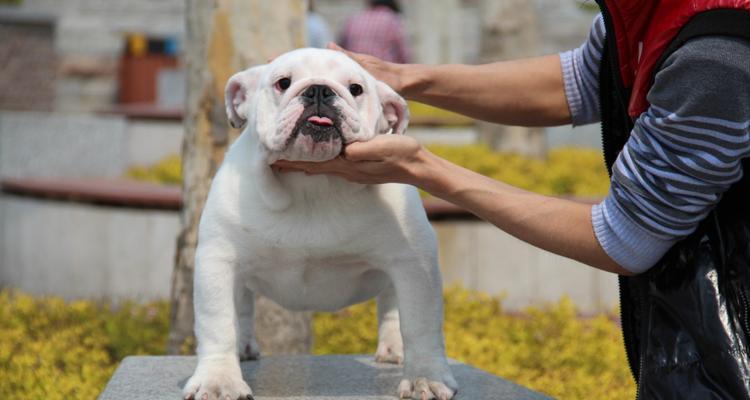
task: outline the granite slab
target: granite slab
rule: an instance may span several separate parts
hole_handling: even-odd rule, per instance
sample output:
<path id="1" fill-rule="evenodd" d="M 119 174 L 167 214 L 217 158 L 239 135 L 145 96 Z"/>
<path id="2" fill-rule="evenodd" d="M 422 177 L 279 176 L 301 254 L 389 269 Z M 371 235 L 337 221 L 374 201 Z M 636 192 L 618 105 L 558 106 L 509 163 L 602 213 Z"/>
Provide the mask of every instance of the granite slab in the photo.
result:
<path id="1" fill-rule="evenodd" d="M 371 355 L 330 355 L 326 356 L 274 356 L 241 363 L 243 376 L 253 389 L 256 400 L 394 400 L 398 383 L 402 375 L 402 368 L 396 365 L 375 363 Z M 181 389 L 192 373 L 197 359 L 190 356 L 132 356 L 124 359 L 100 396 L 99 400 L 121 400 L 132 399 L 171 400 L 181 399 Z M 454 399 L 459 400 L 548 399 L 548 397 L 468 365 L 451 360 L 450 366 L 460 386 L 459 392 Z"/>

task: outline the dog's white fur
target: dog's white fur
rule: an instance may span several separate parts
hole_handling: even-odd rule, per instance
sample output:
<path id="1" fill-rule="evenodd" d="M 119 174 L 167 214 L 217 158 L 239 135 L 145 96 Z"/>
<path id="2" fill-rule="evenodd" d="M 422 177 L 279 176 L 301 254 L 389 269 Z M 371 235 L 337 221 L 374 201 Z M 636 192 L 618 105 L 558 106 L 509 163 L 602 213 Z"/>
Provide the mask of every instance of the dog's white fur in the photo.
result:
<path id="1" fill-rule="evenodd" d="M 458 387 L 446 362 L 442 329 L 442 288 L 437 259 L 436 239 L 414 187 L 399 184 L 359 185 L 331 176 L 309 176 L 299 173 L 276 173 L 269 165 L 279 159 L 323 161 L 337 156 L 345 143 L 369 140 L 381 133 L 403 133 L 409 120 L 405 100 L 342 53 L 316 49 L 301 49 L 282 55 L 269 64 L 237 73 L 227 83 L 227 112 L 234 127 L 248 126 L 231 147 L 212 183 L 200 223 L 194 282 L 195 331 L 198 343 L 198 366 L 183 390 L 186 398 L 246 398 L 252 392 L 240 373 L 239 360 L 257 358 L 259 351 L 253 328 L 253 296 L 257 292 L 292 310 L 336 310 L 377 296 L 380 339 L 375 357 L 377 361 L 404 363 L 404 378 L 397 389 L 400 397 L 451 399 Z M 290 142 L 292 130 L 303 109 L 297 96 L 312 84 L 325 84 L 334 90 L 342 116 L 341 131 L 344 143 L 313 143 L 300 137 Z M 280 77 L 291 77 L 292 84 L 285 92 L 274 86 Z M 365 93 L 354 98 L 347 89 L 351 83 L 361 84 Z"/>

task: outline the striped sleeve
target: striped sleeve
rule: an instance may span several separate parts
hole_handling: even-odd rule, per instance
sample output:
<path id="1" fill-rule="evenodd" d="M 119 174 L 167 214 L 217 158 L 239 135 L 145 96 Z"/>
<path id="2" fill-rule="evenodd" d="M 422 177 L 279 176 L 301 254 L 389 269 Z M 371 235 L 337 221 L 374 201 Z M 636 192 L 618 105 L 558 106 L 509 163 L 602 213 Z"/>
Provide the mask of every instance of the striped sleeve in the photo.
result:
<path id="1" fill-rule="evenodd" d="M 600 13 L 594 20 L 587 41 L 578 48 L 561 53 L 560 56 L 566 97 L 572 118 L 573 125 L 583 125 L 599 121 L 599 97 L 598 93 L 599 81 L 599 68 L 605 37 L 605 25 Z"/>
<path id="2" fill-rule="evenodd" d="M 609 197 L 592 209 L 592 221 L 598 241 L 611 258 L 632 272 L 642 272 L 654 265 L 673 244 L 691 233 L 721 199 L 722 193 L 742 177 L 741 160 L 750 156 L 750 63 L 750 42 L 726 37 L 708 36 L 691 40 L 671 55 L 657 73 L 648 97 L 651 107 L 637 119 L 630 138 L 615 163 Z"/>

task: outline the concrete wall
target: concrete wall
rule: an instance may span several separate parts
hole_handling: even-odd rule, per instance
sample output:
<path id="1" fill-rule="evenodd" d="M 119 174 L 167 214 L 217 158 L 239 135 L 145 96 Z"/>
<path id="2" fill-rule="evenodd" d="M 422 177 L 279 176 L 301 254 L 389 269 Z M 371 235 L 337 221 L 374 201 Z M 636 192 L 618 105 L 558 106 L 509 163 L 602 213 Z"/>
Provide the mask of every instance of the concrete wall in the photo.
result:
<path id="1" fill-rule="evenodd" d="M 121 298 L 142 299 L 165 298 L 169 296 L 176 238 L 179 228 L 178 212 L 126 209 L 32 199 L 5 195 L 0 197 L 0 287 L 13 287 L 37 294 L 52 294 L 70 298 Z M 441 265 L 445 286 L 455 284 L 492 294 L 505 296 L 504 304 L 508 309 L 517 310 L 532 304 L 557 300 L 564 295 L 570 296 L 584 313 L 590 313 L 611 309 L 617 302 L 617 290 L 615 277 L 532 247 L 504 233 L 487 223 L 475 221 L 446 221 L 433 223 L 439 238 Z"/>
<path id="2" fill-rule="evenodd" d="M 128 119 L 121 116 L 33 112 L 7 112 L 0 112 L 0 177 L 121 177 L 129 166 L 152 164 L 168 155 L 180 153 L 184 125 L 178 121 L 168 121 Z"/>
<path id="3" fill-rule="evenodd" d="M 620 301 L 616 275 L 599 271 L 572 260 L 538 249 L 511 236 L 488 223 L 480 221 L 447 221 L 432 223 L 438 235 L 441 267 L 445 284 L 459 283 L 465 287 L 492 294 L 504 296 L 503 306 L 513 310 L 521 309 L 531 304 L 557 300 L 562 296 L 569 296 L 583 312 L 588 313 L 610 310 Z"/>
<path id="4" fill-rule="evenodd" d="M 141 300 L 168 297 L 177 231 L 180 227 L 176 212 L 136 210 L 102 207 L 0 195 L 0 286 L 17 288 L 36 294 L 53 294 L 70 299 L 75 298 L 127 298 Z"/>
<path id="5" fill-rule="evenodd" d="M 127 142 L 127 163 L 129 166 L 138 165 L 150 165 L 159 161 L 168 155 L 180 154 L 181 150 L 184 127 L 180 121 L 139 120 L 134 119 L 129 119 L 126 130 Z"/>
<path id="6" fill-rule="evenodd" d="M 79 114 L 73 115 L 37 112 L 0 112 L 0 176 L 13 177 L 43 176 L 50 177 L 60 177 L 64 176 L 87 177 L 95 176 L 106 177 L 120 176 L 126 168 L 127 153 L 126 121 L 122 118 Z"/>

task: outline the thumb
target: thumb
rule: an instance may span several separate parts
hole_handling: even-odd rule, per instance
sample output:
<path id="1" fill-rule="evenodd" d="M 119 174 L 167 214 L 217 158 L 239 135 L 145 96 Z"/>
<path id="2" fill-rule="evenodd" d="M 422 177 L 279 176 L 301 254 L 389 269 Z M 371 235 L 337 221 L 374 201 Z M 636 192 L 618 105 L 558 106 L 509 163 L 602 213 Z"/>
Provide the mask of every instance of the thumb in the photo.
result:
<path id="1" fill-rule="evenodd" d="M 357 162 L 362 161 L 375 161 L 379 160 L 379 154 L 373 150 L 375 150 L 370 142 L 354 142 L 347 145 L 344 149 L 344 153 L 343 155 L 346 160 Z"/>

